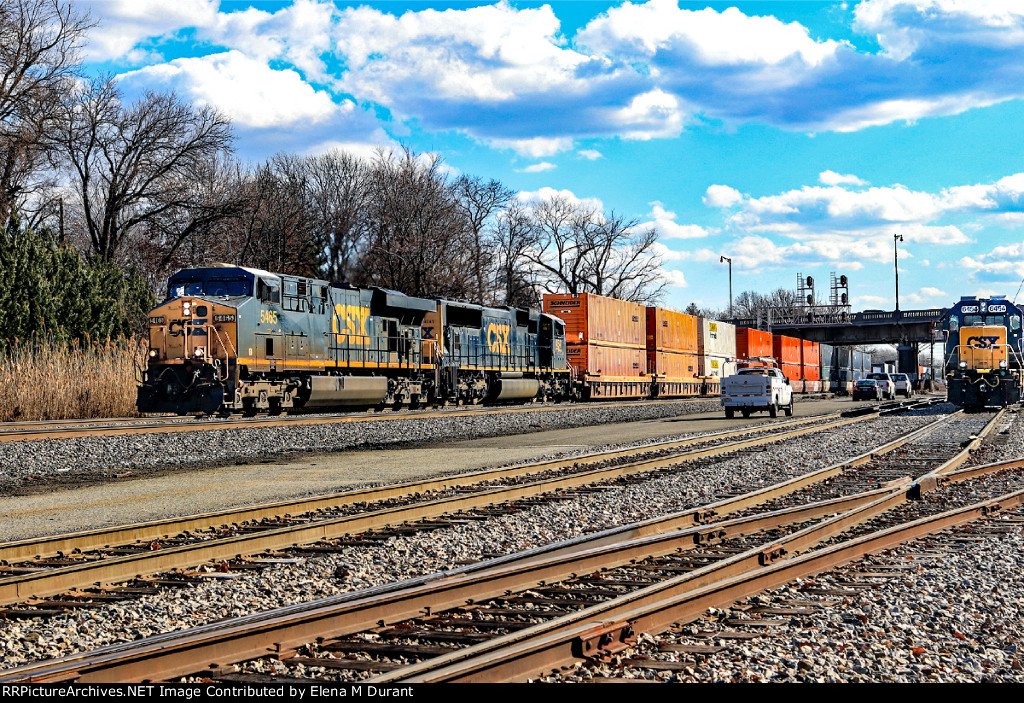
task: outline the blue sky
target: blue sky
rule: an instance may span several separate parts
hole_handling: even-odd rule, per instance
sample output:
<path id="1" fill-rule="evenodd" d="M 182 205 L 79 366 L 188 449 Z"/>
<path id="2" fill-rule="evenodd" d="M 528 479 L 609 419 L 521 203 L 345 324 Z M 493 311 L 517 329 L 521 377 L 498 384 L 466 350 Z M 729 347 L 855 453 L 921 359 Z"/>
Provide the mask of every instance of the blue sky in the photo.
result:
<path id="1" fill-rule="evenodd" d="M 87 70 L 117 74 L 128 95 L 147 89 L 172 89 L 196 103 L 216 105 L 234 119 L 240 156 L 256 161 L 279 151 L 317 153 L 334 147 L 369 153 L 380 143 L 439 153 L 453 172 L 495 178 L 526 194 L 560 191 L 659 227 L 669 306 L 728 306 L 728 275 L 720 255 L 733 257 L 734 292 L 795 287 L 797 272 L 827 283 L 830 271 L 849 276 L 854 309 L 894 307 L 893 233 L 905 237 L 899 245 L 901 308 L 945 306 L 964 294 L 1016 294 L 1024 274 L 1024 4 L 1021 0 L 865 0 L 861 2 L 415 2 L 218 2 L 214 0 L 126 0 L 85 3 L 99 24 L 89 37 Z"/>

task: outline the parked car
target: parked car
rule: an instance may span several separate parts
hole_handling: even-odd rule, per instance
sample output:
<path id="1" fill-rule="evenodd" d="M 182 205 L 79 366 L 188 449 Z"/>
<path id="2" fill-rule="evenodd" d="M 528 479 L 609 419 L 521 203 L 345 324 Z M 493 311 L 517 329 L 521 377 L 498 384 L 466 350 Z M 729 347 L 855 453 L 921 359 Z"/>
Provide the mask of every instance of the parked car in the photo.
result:
<path id="1" fill-rule="evenodd" d="M 894 382 L 897 395 L 902 395 L 909 399 L 913 394 L 913 386 L 911 380 L 907 374 L 892 374 L 892 378 Z"/>
<path id="2" fill-rule="evenodd" d="M 862 400 L 882 400 L 882 388 L 876 380 L 872 378 L 864 378 L 856 381 L 853 386 L 852 397 L 853 401 Z"/>
<path id="3" fill-rule="evenodd" d="M 876 372 L 868 374 L 867 378 L 875 380 L 881 391 L 882 398 L 892 400 L 896 398 L 896 385 L 893 380 L 892 375 L 887 373 Z"/>

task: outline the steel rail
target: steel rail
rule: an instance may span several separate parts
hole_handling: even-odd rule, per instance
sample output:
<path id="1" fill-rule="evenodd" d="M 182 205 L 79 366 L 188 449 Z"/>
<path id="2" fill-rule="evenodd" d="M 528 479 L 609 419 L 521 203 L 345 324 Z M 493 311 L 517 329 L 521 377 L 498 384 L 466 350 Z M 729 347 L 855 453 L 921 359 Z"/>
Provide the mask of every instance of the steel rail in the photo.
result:
<path id="1" fill-rule="evenodd" d="M 302 544 L 483 507 L 624 476 L 652 471 L 670 465 L 833 428 L 859 421 L 862 417 L 800 428 L 663 457 L 596 469 L 510 486 L 503 486 L 458 496 L 262 530 L 258 533 L 237 535 L 72 565 L 0 579 L 0 605 L 63 593 L 81 586 L 122 582 L 136 577 L 190 567 L 207 562 L 229 560 L 245 554 L 257 554 Z M 645 447 L 631 453 L 644 453 L 650 449 Z"/>
<path id="2" fill-rule="evenodd" d="M 209 529 L 231 524 L 302 513 L 360 503 L 369 503 L 409 496 L 418 493 L 450 489 L 499 478 L 511 478 L 627 456 L 648 451 L 667 450 L 781 428 L 804 425 L 839 417 L 839 412 L 775 424 L 754 426 L 702 435 L 679 440 L 663 441 L 629 449 L 590 452 L 563 459 L 541 460 L 515 466 L 486 469 L 380 486 L 356 489 L 325 495 L 269 503 L 162 520 L 0 543 L 0 561 L 15 561 L 78 551 L 88 551 L 112 545 L 156 540 L 187 531 Z"/>
<path id="3" fill-rule="evenodd" d="M 136 670 L 118 668 L 116 676 L 129 680 L 160 672 L 160 676 L 168 677 L 193 671 L 211 661 L 230 662 L 265 654 L 268 636 L 282 648 L 323 636 L 343 634 L 370 627 L 379 620 L 391 622 L 429 610 L 440 610 L 473 599 L 529 587 L 537 582 L 564 578 L 569 572 L 588 571 L 608 565 L 607 554 L 613 553 L 622 561 L 707 543 L 731 535 L 734 525 L 747 525 L 762 530 L 773 524 L 799 521 L 809 516 L 836 513 L 841 507 L 873 500 L 875 496 L 891 493 L 892 488 L 883 488 L 861 496 L 845 497 L 819 504 L 788 509 L 768 518 L 762 515 L 739 519 L 728 523 L 693 526 L 668 536 L 651 537 L 589 551 L 586 556 L 594 562 L 581 562 L 580 557 L 552 552 L 544 563 L 537 563 L 536 554 L 524 559 L 513 559 L 498 567 L 483 565 L 486 569 L 470 577 L 462 570 L 399 584 L 407 589 L 402 593 L 353 594 L 326 601 L 311 614 L 309 605 L 279 615 L 277 624 L 271 625 L 258 616 L 250 617 L 232 633 L 221 639 L 206 626 L 198 634 L 169 635 L 152 642 L 157 651 L 176 660 L 170 669 L 160 668 L 151 660 Z M 11 675 L 27 676 L 80 677 L 93 665 L 83 665 L 79 658 L 60 663 L 58 669 L 45 674 L 39 669 L 21 669 Z M 97 663 L 97 667 L 106 667 L 96 680 L 116 674 L 110 666 L 123 655 L 123 646 L 110 648 L 105 663 Z M 467 580 L 484 579 L 489 585 L 484 592 Z M 202 646 L 206 637 L 214 639 L 205 641 L 217 651 L 193 649 Z M 255 622 L 262 634 L 246 631 Z M 181 637 L 191 637 L 190 642 L 183 647 Z M 693 511 L 678 514 L 680 520 Z M 791 490 L 798 484 L 786 482 Z M 905 488 L 909 478 L 899 484 Z"/>
<path id="4" fill-rule="evenodd" d="M 694 526 L 674 532 L 601 547 L 574 555 L 556 555 L 543 562 L 518 561 L 472 573 L 449 572 L 411 581 L 412 585 L 395 591 L 372 594 L 348 594 L 330 599 L 331 603 L 317 607 L 301 606 L 235 620 L 227 624 L 213 624 L 136 643 L 120 645 L 0 672 L 0 682 L 30 679 L 36 681 L 77 680 L 81 682 L 101 681 L 162 680 L 195 672 L 212 662 L 229 663 L 267 654 L 267 633 L 271 633 L 275 648 L 279 653 L 322 636 L 337 636 L 361 631 L 384 621 L 392 622 L 525 588 L 544 582 L 561 580 L 580 572 L 623 565 L 646 557 L 687 550 L 723 539 L 749 534 L 872 504 L 893 491 L 889 486 L 865 493 L 766 514 L 753 515 L 716 524 L 713 528 Z M 909 484 L 909 478 L 899 483 L 903 487 Z"/>
<path id="5" fill-rule="evenodd" d="M 836 567 L 869 554 L 1024 503 L 1024 488 L 995 498 L 865 535 L 839 544 L 784 559 L 774 559 L 771 555 L 795 554 L 832 537 L 905 501 L 902 485 L 886 497 L 765 546 L 573 614 L 373 678 L 372 683 L 506 682 L 519 680 L 567 666 L 579 660 L 606 655 L 630 646 L 637 632 L 656 634 L 676 623 L 696 620 L 710 607 L 726 607 L 743 597 Z"/>

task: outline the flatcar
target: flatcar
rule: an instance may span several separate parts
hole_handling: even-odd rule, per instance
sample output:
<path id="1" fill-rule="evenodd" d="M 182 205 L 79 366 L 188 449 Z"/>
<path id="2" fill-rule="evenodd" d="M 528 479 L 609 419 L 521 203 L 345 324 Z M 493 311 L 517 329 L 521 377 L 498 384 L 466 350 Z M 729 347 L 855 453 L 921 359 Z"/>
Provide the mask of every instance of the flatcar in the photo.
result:
<path id="1" fill-rule="evenodd" d="M 1002 296 L 983 298 L 964 296 L 945 313 L 942 319 L 942 327 L 945 336 L 944 367 L 947 384 L 947 399 L 953 404 L 969 409 L 988 407 L 1001 407 L 1020 402 L 1022 366 L 1022 309 Z"/>
<path id="2" fill-rule="evenodd" d="M 563 321 L 536 311 L 484 307 L 408 296 L 396 291 L 331 284 L 323 280 L 278 274 L 239 266 L 217 265 L 180 271 L 169 279 L 166 299 L 149 314 L 149 359 L 138 389 L 137 405 L 140 412 L 277 414 L 286 410 L 335 407 L 416 407 L 423 404 L 570 398 L 572 373 L 565 359 L 565 334 Z"/>

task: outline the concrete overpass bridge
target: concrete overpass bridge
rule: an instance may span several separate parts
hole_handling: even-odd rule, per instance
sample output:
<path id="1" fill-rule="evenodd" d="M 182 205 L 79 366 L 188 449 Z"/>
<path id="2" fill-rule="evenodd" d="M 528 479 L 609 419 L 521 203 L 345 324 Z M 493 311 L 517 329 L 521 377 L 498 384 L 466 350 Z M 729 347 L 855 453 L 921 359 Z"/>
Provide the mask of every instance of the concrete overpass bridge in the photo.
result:
<path id="1" fill-rule="evenodd" d="M 918 310 L 876 311 L 849 314 L 844 321 L 835 321 L 804 323 L 759 321 L 754 319 L 737 319 L 730 321 L 738 326 L 753 327 L 784 335 L 837 346 L 847 346 L 873 344 L 893 344 L 897 346 L 897 372 L 916 375 L 918 368 L 918 356 L 920 345 L 943 341 L 941 330 L 941 319 L 947 308 Z"/>

